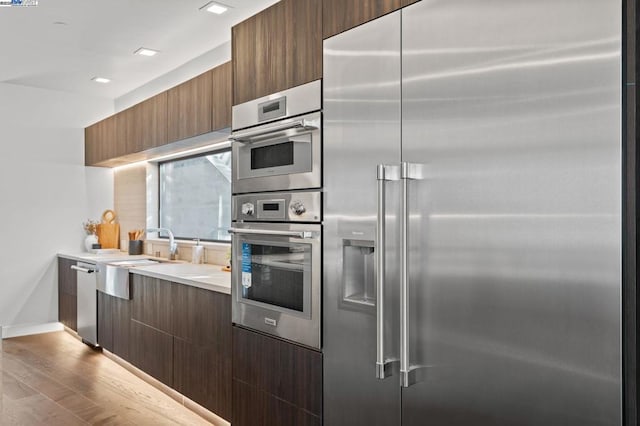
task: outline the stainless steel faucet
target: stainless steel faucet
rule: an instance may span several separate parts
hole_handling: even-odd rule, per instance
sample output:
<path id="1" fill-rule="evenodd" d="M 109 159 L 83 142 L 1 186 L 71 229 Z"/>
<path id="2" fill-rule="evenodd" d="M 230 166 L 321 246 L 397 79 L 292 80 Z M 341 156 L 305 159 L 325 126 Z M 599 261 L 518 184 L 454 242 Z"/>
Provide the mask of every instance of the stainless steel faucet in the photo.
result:
<path id="1" fill-rule="evenodd" d="M 148 232 L 159 232 L 157 233 L 166 232 L 169 236 L 169 259 L 172 260 L 176 260 L 177 250 L 177 243 L 175 243 L 174 236 L 171 230 L 167 228 L 149 228 L 145 231 Z"/>

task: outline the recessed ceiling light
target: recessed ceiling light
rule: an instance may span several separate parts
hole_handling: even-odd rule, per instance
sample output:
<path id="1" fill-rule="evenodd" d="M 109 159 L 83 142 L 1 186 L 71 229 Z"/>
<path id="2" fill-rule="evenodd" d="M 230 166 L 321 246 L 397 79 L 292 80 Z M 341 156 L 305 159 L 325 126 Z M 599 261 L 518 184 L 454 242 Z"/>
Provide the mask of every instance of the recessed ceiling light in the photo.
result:
<path id="1" fill-rule="evenodd" d="M 155 55 L 159 52 L 155 50 L 142 47 L 138 49 L 133 53 L 138 55 L 150 57 Z"/>
<path id="2" fill-rule="evenodd" d="M 229 6 L 224 5 L 220 3 L 213 1 L 211 1 L 205 5 L 200 8 L 200 10 L 204 10 L 208 12 L 220 15 L 221 14 L 225 13 L 229 8 Z"/>
<path id="3" fill-rule="evenodd" d="M 98 83 L 102 83 L 105 84 L 110 82 L 111 80 L 107 78 L 99 77 L 95 77 L 91 80 L 94 81 Z"/>

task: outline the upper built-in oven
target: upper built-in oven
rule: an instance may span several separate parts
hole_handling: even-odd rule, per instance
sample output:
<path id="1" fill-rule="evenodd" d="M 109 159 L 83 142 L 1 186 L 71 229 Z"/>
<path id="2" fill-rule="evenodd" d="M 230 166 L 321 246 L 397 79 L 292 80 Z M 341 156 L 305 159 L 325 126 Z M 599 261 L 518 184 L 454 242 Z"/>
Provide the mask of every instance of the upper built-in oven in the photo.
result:
<path id="1" fill-rule="evenodd" d="M 321 144 L 321 85 L 319 80 L 313 82 L 242 104 L 233 107 L 232 160 L 232 189 L 234 194 L 254 192 L 320 188 L 322 183 Z"/>

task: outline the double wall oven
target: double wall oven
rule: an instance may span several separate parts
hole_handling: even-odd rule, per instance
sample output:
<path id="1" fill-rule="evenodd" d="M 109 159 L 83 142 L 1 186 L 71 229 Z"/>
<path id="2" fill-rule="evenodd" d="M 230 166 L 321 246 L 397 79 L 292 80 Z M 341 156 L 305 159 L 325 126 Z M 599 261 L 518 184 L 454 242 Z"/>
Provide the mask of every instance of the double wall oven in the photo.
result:
<path id="1" fill-rule="evenodd" d="M 321 89 L 320 80 L 233 107 L 232 151 L 233 155 L 232 189 L 233 193 L 232 214 L 232 316 L 235 324 L 264 332 L 314 348 L 320 348 L 321 302 L 322 203 L 321 190 Z"/>

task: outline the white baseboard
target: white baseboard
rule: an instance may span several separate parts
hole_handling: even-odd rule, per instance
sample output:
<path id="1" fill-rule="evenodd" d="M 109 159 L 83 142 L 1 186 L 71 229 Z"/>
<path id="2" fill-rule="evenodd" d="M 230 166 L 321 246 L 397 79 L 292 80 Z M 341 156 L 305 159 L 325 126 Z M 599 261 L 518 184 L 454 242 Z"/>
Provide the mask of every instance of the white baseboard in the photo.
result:
<path id="1" fill-rule="evenodd" d="M 64 330 L 64 325 L 58 322 L 51 322 L 53 323 L 37 324 L 26 324 L 6 326 L 1 326 L 1 338 L 4 339 L 29 335 L 46 333 L 60 331 Z"/>

